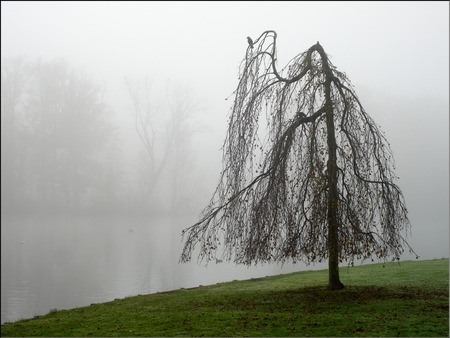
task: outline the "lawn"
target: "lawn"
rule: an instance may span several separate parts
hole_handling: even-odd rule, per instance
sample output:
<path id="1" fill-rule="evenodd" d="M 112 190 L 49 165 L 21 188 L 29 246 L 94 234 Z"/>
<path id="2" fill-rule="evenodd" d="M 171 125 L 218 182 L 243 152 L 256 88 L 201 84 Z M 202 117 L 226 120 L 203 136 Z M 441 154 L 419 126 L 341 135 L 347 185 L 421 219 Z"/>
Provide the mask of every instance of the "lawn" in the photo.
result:
<path id="1" fill-rule="evenodd" d="M 305 271 L 250 280 L 221 283 L 214 285 L 132 297 L 70 310 L 53 311 L 46 315 L 1 325 L 2 336 L 227 336 L 428 336 L 449 336 L 449 259 L 423 261 L 406 261 L 398 263 L 372 264 L 341 268 L 341 281 L 346 285 L 345 289 L 334 291 L 326 290 L 327 270 Z"/>

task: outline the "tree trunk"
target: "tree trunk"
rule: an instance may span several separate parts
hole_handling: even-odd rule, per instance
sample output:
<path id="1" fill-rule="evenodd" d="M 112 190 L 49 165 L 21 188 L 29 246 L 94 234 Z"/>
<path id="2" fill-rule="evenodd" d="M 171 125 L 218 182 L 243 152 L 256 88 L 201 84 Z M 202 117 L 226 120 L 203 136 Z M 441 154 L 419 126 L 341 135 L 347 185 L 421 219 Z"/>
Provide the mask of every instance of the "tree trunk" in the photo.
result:
<path id="1" fill-rule="evenodd" d="M 328 288 L 332 290 L 342 289 L 344 286 L 341 282 L 339 276 L 339 247 L 338 230 L 339 226 L 337 213 L 338 209 L 337 166 L 337 157 L 336 153 L 337 147 L 334 122 L 333 106 L 330 93 L 331 91 L 332 73 L 329 67 L 327 56 L 321 46 L 318 43 L 318 51 L 321 56 L 324 69 L 326 74 L 325 87 L 325 97 L 327 134 L 328 156 L 327 169 L 328 173 L 327 177 L 328 193 L 327 211 L 328 229 L 327 242 L 329 274 L 329 279 Z"/>
<path id="2" fill-rule="evenodd" d="M 338 248 L 339 244 L 338 237 L 338 227 L 339 227 L 337 214 L 338 206 L 337 172 L 336 153 L 336 142 L 334 128 L 333 114 L 332 109 L 327 109 L 326 115 L 327 127 L 327 136 L 329 155 L 327 166 L 328 174 L 328 201 L 327 205 L 328 209 L 328 231 L 327 242 L 329 266 L 329 281 L 328 288 L 332 290 L 340 289 L 344 287 L 339 278 L 339 252 Z"/>

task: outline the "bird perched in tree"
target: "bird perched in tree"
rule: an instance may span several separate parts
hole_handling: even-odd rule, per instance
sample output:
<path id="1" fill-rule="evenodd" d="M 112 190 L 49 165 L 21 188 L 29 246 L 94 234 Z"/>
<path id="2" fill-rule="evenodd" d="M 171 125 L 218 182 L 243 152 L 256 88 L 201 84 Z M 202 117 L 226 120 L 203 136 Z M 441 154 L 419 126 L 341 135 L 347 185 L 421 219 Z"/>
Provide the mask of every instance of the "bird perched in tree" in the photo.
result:
<path id="1" fill-rule="evenodd" d="M 247 37 L 248 44 L 250 45 L 250 48 L 253 48 L 253 40 L 249 37 Z"/>
<path id="2" fill-rule="evenodd" d="M 306 117 L 306 114 L 300 111 L 299 110 L 296 114 L 296 118 L 302 118 Z"/>

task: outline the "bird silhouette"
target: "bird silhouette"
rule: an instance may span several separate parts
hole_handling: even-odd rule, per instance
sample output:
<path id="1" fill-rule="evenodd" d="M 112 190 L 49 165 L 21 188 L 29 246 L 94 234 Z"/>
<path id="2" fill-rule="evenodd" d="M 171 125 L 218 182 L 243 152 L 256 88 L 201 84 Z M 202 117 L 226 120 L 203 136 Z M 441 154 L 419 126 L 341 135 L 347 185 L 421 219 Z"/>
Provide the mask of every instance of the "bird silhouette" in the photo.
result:
<path id="1" fill-rule="evenodd" d="M 298 118 L 302 118 L 306 117 L 306 114 L 300 111 L 299 110 L 296 114 L 297 119 Z"/>
<path id="2" fill-rule="evenodd" d="M 250 48 L 253 48 L 253 40 L 249 37 L 247 37 L 248 45 L 249 43 Z"/>

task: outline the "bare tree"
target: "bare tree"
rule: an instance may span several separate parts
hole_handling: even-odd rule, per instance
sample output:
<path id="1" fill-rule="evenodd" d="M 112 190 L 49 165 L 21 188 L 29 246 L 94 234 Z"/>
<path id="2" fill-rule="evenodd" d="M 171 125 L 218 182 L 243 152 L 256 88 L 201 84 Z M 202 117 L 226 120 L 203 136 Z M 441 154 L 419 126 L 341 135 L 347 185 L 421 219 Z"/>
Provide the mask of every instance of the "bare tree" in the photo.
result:
<path id="1" fill-rule="evenodd" d="M 136 131 L 145 149 L 145 156 L 139 156 L 140 167 L 139 184 L 143 194 L 144 200 L 156 192 L 160 193 L 157 200 L 161 201 L 164 194 L 169 200 L 171 212 L 187 208 L 183 204 L 186 200 L 187 192 L 186 185 L 190 185 L 189 170 L 193 165 L 192 156 L 190 152 L 192 138 L 197 129 L 193 127 L 195 112 L 199 109 L 197 101 L 187 86 L 179 85 L 167 87 L 166 100 L 159 102 L 152 99 L 152 92 L 147 79 L 142 83 L 125 79 L 128 90 L 133 103 Z M 165 190 L 162 195 L 160 189 Z"/>
<path id="2" fill-rule="evenodd" d="M 169 172 L 170 172 L 171 195 L 170 197 L 172 213 L 177 212 L 186 212 L 189 208 L 190 187 L 192 186 L 192 169 L 194 165 L 194 155 L 192 151 L 192 140 L 195 133 L 199 131 L 198 124 L 195 120 L 195 114 L 200 108 L 198 101 L 195 97 L 191 89 L 187 85 L 176 84 L 168 87 L 167 103 L 169 115 L 169 119 L 167 127 L 168 134 L 172 141 L 172 153 Z"/>
<path id="3" fill-rule="evenodd" d="M 135 83 L 128 79 L 124 79 L 133 103 L 135 122 L 135 128 L 148 156 L 149 172 L 145 174 L 146 184 L 143 193 L 145 199 L 149 197 L 153 192 L 167 162 L 171 146 L 171 142 L 167 138 L 166 142 L 160 142 L 164 145 L 159 158 L 156 149 L 158 132 L 155 126 L 155 120 L 157 113 L 155 106 L 151 100 L 150 93 L 150 87 L 147 79 L 145 79 L 143 86 L 135 81 Z"/>
<path id="4" fill-rule="evenodd" d="M 245 57 L 240 66 L 239 82 L 236 90 L 223 149 L 223 169 L 217 189 L 198 222 L 183 231 L 184 247 L 180 261 L 190 261 L 196 245 L 200 244 L 199 259 L 214 260 L 218 248 L 222 248 L 225 259 L 249 265 L 260 262 L 299 260 L 308 263 L 329 259 L 329 289 L 343 288 L 339 275 L 339 262 L 360 259 L 393 257 L 398 260 L 406 245 L 413 252 L 404 237 L 410 227 L 403 195 L 399 187 L 395 184 L 394 163 L 390 147 L 382 132 L 364 109 L 345 74 L 335 69 L 319 42 L 293 58 L 282 71 L 277 68 L 276 31 L 266 31 L 248 46 Z"/>
<path id="5" fill-rule="evenodd" d="M 24 176 L 26 157 L 26 129 L 23 122 L 23 106 L 27 83 L 29 80 L 25 59 L 18 57 L 19 58 L 5 59 L 1 59 L 1 188 L 1 202 L 2 210 L 9 209 L 20 205 L 19 200 L 24 198 L 25 182 Z"/>

